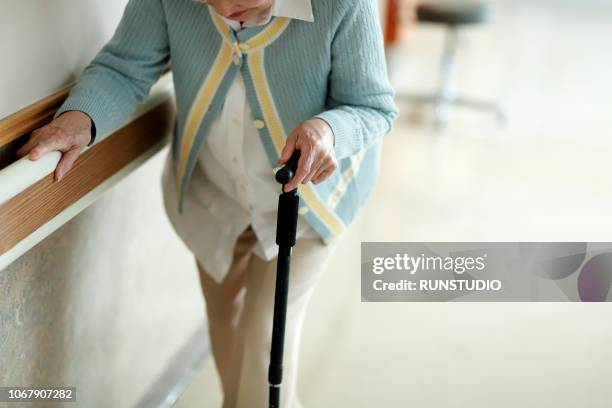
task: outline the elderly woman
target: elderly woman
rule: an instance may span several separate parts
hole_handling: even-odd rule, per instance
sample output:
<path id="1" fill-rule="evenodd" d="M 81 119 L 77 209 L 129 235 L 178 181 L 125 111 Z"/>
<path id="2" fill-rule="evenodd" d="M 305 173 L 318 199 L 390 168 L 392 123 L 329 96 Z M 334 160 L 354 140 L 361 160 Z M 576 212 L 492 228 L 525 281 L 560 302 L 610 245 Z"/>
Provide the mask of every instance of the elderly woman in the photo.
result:
<path id="1" fill-rule="evenodd" d="M 296 149 L 302 152 L 296 175 L 285 191 L 297 188 L 300 200 L 297 243 L 294 248 L 285 344 L 285 370 L 281 407 L 300 406 L 295 392 L 300 335 L 306 307 L 321 271 L 340 237 L 369 196 L 377 179 L 382 138 L 391 128 L 397 113 L 387 76 L 376 0 L 130 0 L 115 34 L 90 63 L 51 123 L 37 130 L 18 153 L 34 160 L 55 149 L 64 153 L 55 171 L 57 181 L 69 170 L 81 151 L 124 121 L 147 94 L 170 61 L 172 66 L 177 106 L 177 122 L 162 178 L 165 208 L 175 230 L 194 254 L 206 303 L 213 355 L 224 391 L 224 407 L 264 407 L 267 400 L 267 378 L 273 309 L 276 247 L 275 238 L 277 201 L 280 188 L 273 178 L 273 170 L 287 161 Z"/>

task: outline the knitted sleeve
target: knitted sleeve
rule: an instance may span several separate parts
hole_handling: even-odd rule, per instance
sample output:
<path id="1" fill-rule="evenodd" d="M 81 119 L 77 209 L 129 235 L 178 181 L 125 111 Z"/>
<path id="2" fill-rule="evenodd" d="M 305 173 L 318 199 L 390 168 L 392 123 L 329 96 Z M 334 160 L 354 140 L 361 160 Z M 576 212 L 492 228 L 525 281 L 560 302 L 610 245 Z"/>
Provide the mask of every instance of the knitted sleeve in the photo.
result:
<path id="1" fill-rule="evenodd" d="M 66 100 L 55 114 L 54 118 L 69 110 L 79 110 L 89 115 L 92 119 L 98 141 L 100 136 L 119 126 L 148 94 L 153 84 L 157 81 L 169 59 L 169 46 L 165 15 L 161 0 L 129 0 L 119 24 L 110 41 L 106 43 L 85 69 Z M 95 144 L 93 135 L 89 145 Z"/>
<path id="2" fill-rule="evenodd" d="M 315 116 L 326 121 L 332 129 L 335 137 L 335 156 L 340 160 L 368 148 L 371 144 L 391 130 L 393 122 L 398 114 L 398 109 L 394 102 L 394 92 L 388 80 L 384 50 L 384 45 L 377 7 L 377 0 L 351 0 L 349 1 L 334 1 L 336 12 L 341 19 L 332 41 L 332 68 L 329 79 L 328 102 L 329 109 Z"/>

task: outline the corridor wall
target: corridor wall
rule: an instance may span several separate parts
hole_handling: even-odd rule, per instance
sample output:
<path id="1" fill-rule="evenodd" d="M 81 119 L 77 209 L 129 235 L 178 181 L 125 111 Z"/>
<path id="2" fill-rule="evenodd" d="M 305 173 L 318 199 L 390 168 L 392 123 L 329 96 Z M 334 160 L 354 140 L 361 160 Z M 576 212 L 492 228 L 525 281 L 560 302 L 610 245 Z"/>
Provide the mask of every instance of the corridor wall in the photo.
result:
<path id="1" fill-rule="evenodd" d="M 137 403 L 161 374 L 177 352 L 203 323 L 204 308 L 193 258 L 175 234 L 165 216 L 160 188 L 161 168 L 168 150 L 164 149 L 118 184 L 88 208 L 0 272 L 0 386 L 77 386 L 77 406 L 96 407 L 130 407 Z M 126 4 L 126 0 L 29 0 L 3 2 L 0 9 L 0 117 L 4 117 L 76 80 L 82 70 L 112 34 Z"/>

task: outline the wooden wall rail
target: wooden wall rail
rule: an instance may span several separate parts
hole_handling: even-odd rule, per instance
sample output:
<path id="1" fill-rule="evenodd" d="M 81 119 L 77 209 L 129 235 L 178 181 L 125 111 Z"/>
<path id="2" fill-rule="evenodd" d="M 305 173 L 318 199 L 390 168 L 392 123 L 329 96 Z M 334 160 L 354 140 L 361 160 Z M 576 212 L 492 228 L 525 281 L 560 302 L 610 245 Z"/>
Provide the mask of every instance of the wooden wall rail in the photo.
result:
<path id="1" fill-rule="evenodd" d="M 7 145 L 25 134 L 30 132 L 35 129 L 42 126 L 50 121 L 57 110 L 66 98 L 74 84 L 68 85 L 51 95 L 1 120 L 0 121 L 0 147 Z"/>
<path id="2" fill-rule="evenodd" d="M 54 182 L 53 172 L 0 206 L 0 254 L 4 253 L 63 210 L 153 146 L 164 139 L 172 129 L 172 103 L 167 101 L 138 119 L 112 136 L 107 138 L 86 151 L 78 158 L 73 167 L 60 182 Z"/>
<path id="3" fill-rule="evenodd" d="M 66 98 L 76 82 L 69 84 L 52 94 L 4 118 L 0 119 L 0 148 L 11 143 L 23 135 L 30 132 L 35 129 L 42 126 L 50 121 L 57 110 Z M 169 63 L 164 69 L 163 74 L 166 74 L 171 71 L 171 66 Z"/>
<path id="4" fill-rule="evenodd" d="M 100 135 L 97 143 L 83 151 L 70 171 L 58 183 L 53 180 L 54 166 L 43 171 L 33 184 L 23 190 L 16 190 L 14 195 L 9 195 L 4 202 L 0 199 L 0 269 L 2 269 L 2 257 L 44 225 L 52 221 L 59 222 L 56 217 L 65 210 L 76 203 L 93 190 L 126 169 L 134 161 L 160 149 L 166 144 L 173 130 L 175 117 L 175 108 L 172 96 L 172 86 L 171 73 L 160 79 L 158 92 L 144 103 L 128 122 L 117 130 L 108 135 Z M 10 143 L 48 121 L 65 98 L 71 86 L 68 86 L 55 94 L 0 121 L 0 142 Z M 8 188 L 16 173 L 13 169 L 34 168 L 36 164 L 25 157 L 18 162 L 0 171 L 0 188 Z"/>

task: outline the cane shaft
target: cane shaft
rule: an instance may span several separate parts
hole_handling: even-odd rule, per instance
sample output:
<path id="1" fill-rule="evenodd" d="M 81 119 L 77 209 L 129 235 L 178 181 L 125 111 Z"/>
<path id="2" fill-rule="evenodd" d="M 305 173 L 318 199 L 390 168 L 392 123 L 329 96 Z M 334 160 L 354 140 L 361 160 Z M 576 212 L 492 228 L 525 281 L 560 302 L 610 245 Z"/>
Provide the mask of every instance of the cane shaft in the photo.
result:
<path id="1" fill-rule="evenodd" d="M 279 250 L 277 261 L 277 267 L 271 347 L 270 362 L 268 375 L 269 385 L 269 408 L 279 408 L 283 370 L 283 358 L 288 297 L 291 256 L 292 248 L 295 244 L 296 240 L 299 200 L 297 189 L 287 192 L 282 192 L 279 197 L 276 240 Z M 283 185 L 282 191 L 284 191 L 285 185 L 295 176 L 301 151 L 295 150 L 286 165 L 276 175 L 276 180 Z"/>
<path id="2" fill-rule="evenodd" d="M 282 382 L 284 345 L 289 282 L 290 262 L 291 247 L 284 246 L 279 248 L 279 254 L 277 264 L 277 272 L 275 296 L 271 351 L 271 355 L 268 378 L 270 386 L 270 408 L 278 408 L 280 393 L 280 386 Z"/>
<path id="3" fill-rule="evenodd" d="M 270 362 L 268 376 L 270 387 L 270 395 L 269 408 L 278 408 L 280 403 L 280 387 L 282 382 L 285 333 L 288 297 L 290 268 L 292 247 L 295 245 L 297 224 L 297 215 L 299 200 L 295 190 L 280 195 L 278 213 L 276 242 L 279 246 L 279 251 L 277 259 L 277 267 L 271 347 Z"/>

